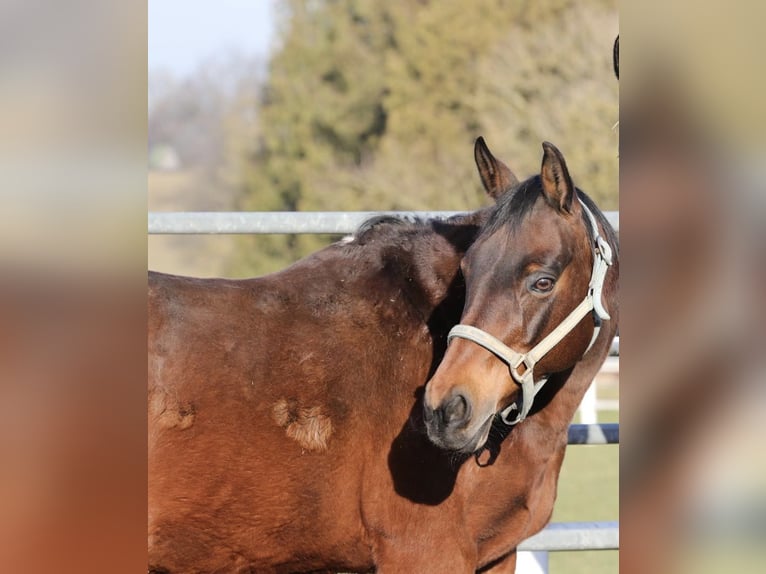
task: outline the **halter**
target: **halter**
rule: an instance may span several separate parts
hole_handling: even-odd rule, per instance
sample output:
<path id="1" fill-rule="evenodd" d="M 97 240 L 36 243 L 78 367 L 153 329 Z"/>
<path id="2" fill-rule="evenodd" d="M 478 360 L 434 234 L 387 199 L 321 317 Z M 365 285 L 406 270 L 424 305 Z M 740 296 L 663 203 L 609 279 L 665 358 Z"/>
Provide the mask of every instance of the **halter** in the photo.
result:
<path id="1" fill-rule="evenodd" d="M 499 413 L 501 418 L 506 425 L 514 425 L 525 419 L 532 406 L 535 397 L 548 379 L 547 375 L 535 383 L 533 373 L 535 365 L 554 347 L 575 328 L 590 311 L 594 311 L 596 325 L 589 345 L 583 355 L 589 351 L 599 334 L 601 321 L 611 319 L 602 301 L 602 291 L 607 269 L 612 263 L 612 249 L 599 232 L 595 217 L 582 200 L 578 198 L 591 226 L 594 243 L 594 253 L 592 273 L 587 293 L 581 303 L 555 328 L 527 353 L 518 353 L 490 334 L 473 326 L 459 324 L 452 328 L 448 335 L 448 344 L 453 338 L 458 337 L 472 341 L 491 352 L 508 365 L 512 379 L 522 387 L 522 405 L 520 409 L 515 402 Z M 519 411 L 515 419 L 508 420 L 513 410 Z M 525 369 L 521 374 L 518 369 L 523 365 Z"/>

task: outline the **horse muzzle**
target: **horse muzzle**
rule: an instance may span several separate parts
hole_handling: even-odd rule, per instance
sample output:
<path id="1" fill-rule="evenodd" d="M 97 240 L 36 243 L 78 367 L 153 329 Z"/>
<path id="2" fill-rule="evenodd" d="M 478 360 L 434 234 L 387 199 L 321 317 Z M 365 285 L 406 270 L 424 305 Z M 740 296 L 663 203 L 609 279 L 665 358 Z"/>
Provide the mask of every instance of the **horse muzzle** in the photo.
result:
<path id="1" fill-rule="evenodd" d="M 486 441 L 492 421 L 492 417 L 481 423 L 476 429 L 476 422 L 473 416 L 474 409 L 471 400 L 464 394 L 455 392 L 437 405 L 433 406 L 425 399 L 423 409 L 423 417 L 429 439 L 436 445 L 443 449 L 469 454 L 479 449 Z"/>

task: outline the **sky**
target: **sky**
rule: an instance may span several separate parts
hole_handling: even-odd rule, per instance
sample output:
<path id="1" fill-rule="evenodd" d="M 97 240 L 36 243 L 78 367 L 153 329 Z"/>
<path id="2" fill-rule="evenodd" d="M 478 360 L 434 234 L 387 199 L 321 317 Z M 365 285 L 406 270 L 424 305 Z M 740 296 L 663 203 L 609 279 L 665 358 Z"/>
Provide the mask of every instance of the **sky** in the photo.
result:
<path id="1" fill-rule="evenodd" d="M 163 69 L 180 76 L 193 72 L 197 65 L 213 57 L 232 51 L 246 56 L 253 55 L 266 56 L 273 38 L 274 24 L 274 0 L 148 0 L 148 63 L 150 71 Z"/>

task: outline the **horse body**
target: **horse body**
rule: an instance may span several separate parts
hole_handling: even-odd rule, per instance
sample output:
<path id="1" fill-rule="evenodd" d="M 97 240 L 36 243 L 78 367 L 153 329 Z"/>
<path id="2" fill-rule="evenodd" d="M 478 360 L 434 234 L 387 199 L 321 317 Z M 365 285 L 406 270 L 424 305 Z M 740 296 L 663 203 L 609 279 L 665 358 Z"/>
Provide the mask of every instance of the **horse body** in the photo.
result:
<path id="1" fill-rule="evenodd" d="M 445 222 L 399 224 L 383 221 L 357 234 L 353 241 L 329 247 L 279 273 L 253 280 L 205 280 L 149 274 L 149 565 L 153 572 L 287 572 L 342 571 L 391 573 L 410 572 L 514 572 L 516 545 L 545 526 L 550 517 L 566 441 L 566 430 L 579 401 L 608 350 L 611 329 L 605 329 L 583 359 L 551 375 L 529 418 L 511 429 L 494 420 L 485 445 L 475 453 L 446 449 L 430 440 L 422 406 L 435 379 L 443 381 L 442 357 L 454 366 L 454 343 L 445 357 L 448 332 L 460 319 L 466 294 L 459 266 L 481 227 L 495 212 L 492 208 Z M 488 192 L 499 201 L 514 184 L 511 172 L 499 164 L 491 165 L 492 177 L 482 177 Z M 489 376 L 500 376 L 492 355 L 483 358 Z M 477 164 L 486 171 L 486 155 L 477 154 Z"/>
<path id="2" fill-rule="evenodd" d="M 320 321 L 306 322 L 311 306 L 294 307 L 290 302 L 301 295 L 291 288 L 279 288 L 272 279 L 241 282 L 223 281 L 199 281 L 156 275 L 150 277 L 150 388 L 149 392 L 150 528 L 150 563 L 172 572 L 213 572 L 281 565 L 291 571 L 297 558 L 310 563 L 312 555 L 335 544 L 351 555 L 360 553 L 349 541 L 359 540 L 359 526 L 350 521 L 326 520 L 336 513 L 354 517 L 343 508 L 345 497 L 334 495 L 342 476 L 343 491 L 358 490 L 359 467 L 346 446 L 358 428 L 347 412 L 359 409 L 359 394 L 348 388 L 350 378 L 321 376 L 331 368 L 324 361 L 332 356 L 338 367 L 364 376 L 364 368 L 350 365 L 339 349 L 326 349 L 334 339 L 329 334 L 340 318 L 329 312 Z"/>
<path id="3" fill-rule="evenodd" d="M 454 224 L 435 224 L 441 231 L 433 233 L 428 226 L 383 225 L 369 231 L 366 245 L 334 245 L 275 275 L 244 281 L 194 279 L 151 273 L 149 281 L 149 528 L 150 566 L 157 571 L 178 572 L 257 571 L 307 571 L 330 568 L 369 572 L 378 561 L 386 538 L 402 536 L 388 519 L 392 513 L 408 527 L 421 505 L 395 495 L 396 487 L 415 497 L 428 497 L 435 486 L 412 475 L 411 454 L 435 461 L 455 479 L 449 456 L 429 443 L 420 430 L 410 428 L 416 390 L 424 384 L 443 350 L 447 329 L 459 318 L 463 291 L 455 284 L 460 257 L 476 230 L 476 215 Z M 447 505 L 441 509 L 423 506 L 435 530 Z M 402 462 L 388 447 L 393 444 L 404 454 Z M 396 250 L 386 236 L 396 235 Z"/>

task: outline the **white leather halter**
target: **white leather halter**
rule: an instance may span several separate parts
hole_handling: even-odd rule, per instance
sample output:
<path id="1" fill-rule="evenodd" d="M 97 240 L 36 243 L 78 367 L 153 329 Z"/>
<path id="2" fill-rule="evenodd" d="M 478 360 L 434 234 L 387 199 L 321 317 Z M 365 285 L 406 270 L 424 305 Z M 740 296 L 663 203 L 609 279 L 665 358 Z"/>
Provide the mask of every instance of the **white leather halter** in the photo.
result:
<path id="1" fill-rule="evenodd" d="M 583 355 L 590 349 L 599 334 L 601 321 L 611 319 L 603 304 L 602 297 L 603 286 L 607 270 L 612 263 L 612 250 L 608 243 L 600 234 L 595 217 L 585 204 L 578 198 L 591 225 L 594 243 L 594 252 L 592 274 L 587 293 L 581 303 L 571 311 L 565 319 L 536 345 L 526 353 L 518 353 L 490 334 L 476 327 L 460 324 L 452 328 L 448 335 L 448 344 L 453 338 L 458 337 L 473 341 L 491 352 L 508 365 L 511 376 L 522 388 L 522 405 L 520 409 L 515 402 L 499 413 L 501 418 L 507 425 L 513 425 L 525 419 L 533 404 L 533 399 L 547 381 L 547 376 L 535 382 L 533 372 L 536 364 L 567 335 L 571 332 L 592 309 L 598 318 L 590 344 Z M 514 419 L 510 419 L 510 415 L 515 409 L 519 412 Z M 526 368 L 521 374 L 518 370 L 522 365 Z"/>

